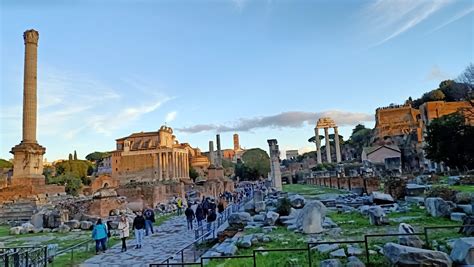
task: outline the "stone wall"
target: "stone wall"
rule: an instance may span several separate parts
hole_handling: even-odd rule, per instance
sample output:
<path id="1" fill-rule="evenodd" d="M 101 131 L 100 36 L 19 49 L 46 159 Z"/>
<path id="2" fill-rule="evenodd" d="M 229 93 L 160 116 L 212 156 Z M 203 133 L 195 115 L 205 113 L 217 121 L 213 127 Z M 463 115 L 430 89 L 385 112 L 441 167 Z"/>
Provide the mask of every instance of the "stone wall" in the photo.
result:
<path id="1" fill-rule="evenodd" d="M 369 177 L 365 178 L 361 177 L 319 177 L 317 178 L 307 178 L 305 183 L 310 184 L 317 185 L 331 188 L 349 190 L 360 189 L 369 194 L 374 191 L 378 191 L 380 184 L 380 179 L 377 177 Z"/>
<path id="2" fill-rule="evenodd" d="M 51 185 L 34 186 L 30 185 L 16 185 L 0 189 L 0 203 L 11 200 L 15 200 L 25 198 L 36 198 L 37 195 L 42 194 L 49 195 L 53 195 L 64 194 L 65 190 L 65 186 Z"/>
<path id="3" fill-rule="evenodd" d="M 105 217 L 109 216 L 111 211 L 116 210 L 121 210 L 125 209 L 127 205 L 125 200 L 120 198 L 114 197 L 109 198 L 93 199 L 92 202 L 89 207 L 88 215 L 103 217 Z"/>

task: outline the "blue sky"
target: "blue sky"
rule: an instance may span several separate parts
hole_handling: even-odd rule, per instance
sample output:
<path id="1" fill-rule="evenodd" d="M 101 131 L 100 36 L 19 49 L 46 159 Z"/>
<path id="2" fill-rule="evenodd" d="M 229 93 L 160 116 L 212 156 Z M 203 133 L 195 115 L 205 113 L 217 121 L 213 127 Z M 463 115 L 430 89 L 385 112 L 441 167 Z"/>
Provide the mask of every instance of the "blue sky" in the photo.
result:
<path id="1" fill-rule="evenodd" d="M 40 32 L 38 59 L 38 99 L 39 103 L 38 142 L 47 148 L 45 157 L 49 160 L 63 158 L 76 149 L 80 158 L 91 152 L 115 149 L 115 139 L 135 132 L 157 130 L 164 123 L 174 128 L 179 141 L 187 142 L 204 150 L 217 132 L 221 132 L 223 147 L 232 147 L 232 133 L 239 133 L 243 148 L 260 147 L 267 150 L 266 139 L 277 138 L 282 150 L 290 149 L 309 150 L 314 146 L 306 141 L 312 134 L 317 117 L 329 115 L 340 125 L 340 133 L 347 138 L 355 124 L 363 122 L 372 128 L 375 108 L 401 102 L 410 96 L 419 97 L 423 92 L 433 89 L 444 79 L 457 77 L 474 58 L 474 2 L 470 0 L 450 1 L 395 1 L 281 1 L 277 0 L 153 1 L 149 0 L 121 1 L 43 1 L 3 0 L 1 4 L 0 158 L 10 158 L 9 150 L 21 140 L 21 114 L 24 49 L 22 32 L 33 27 Z"/>

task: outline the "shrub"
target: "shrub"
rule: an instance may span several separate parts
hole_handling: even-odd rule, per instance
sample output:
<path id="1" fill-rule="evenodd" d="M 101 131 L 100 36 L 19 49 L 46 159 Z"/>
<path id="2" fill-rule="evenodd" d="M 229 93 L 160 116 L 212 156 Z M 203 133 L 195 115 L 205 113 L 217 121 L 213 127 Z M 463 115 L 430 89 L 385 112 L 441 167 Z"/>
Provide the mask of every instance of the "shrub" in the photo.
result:
<path id="1" fill-rule="evenodd" d="M 447 187 L 442 186 L 440 187 L 434 187 L 430 190 L 428 192 L 426 195 L 426 197 L 439 197 L 447 201 L 454 201 L 456 193 L 456 191 L 451 189 Z"/>
<path id="2" fill-rule="evenodd" d="M 283 198 L 279 200 L 278 203 L 276 212 L 281 216 L 288 216 L 291 212 L 291 203 L 289 199 L 287 198 Z"/>

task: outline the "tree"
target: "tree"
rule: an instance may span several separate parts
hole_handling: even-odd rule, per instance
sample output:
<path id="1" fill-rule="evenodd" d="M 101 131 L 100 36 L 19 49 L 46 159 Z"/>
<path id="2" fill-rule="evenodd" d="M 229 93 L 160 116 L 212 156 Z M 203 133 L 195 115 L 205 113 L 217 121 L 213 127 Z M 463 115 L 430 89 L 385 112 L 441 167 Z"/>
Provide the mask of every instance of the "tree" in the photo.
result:
<path id="1" fill-rule="evenodd" d="M 267 153 L 263 150 L 258 148 L 254 148 L 246 151 L 242 156 L 242 163 L 240 164 L 238 163 L 236 167 L 235 174 L 241 178 L 244 179 L 256 180 L 262 177 L 266 177 L 270 171 L 270 159 Z"/>
<path id="2" fill-rule="evenodd" d="M 195 180 L 195 179 L 199 177 L 199 173 L 191 166 L 189 169 L 189 176 L 194 182 Z"/>
<path id="3" fill-rule="evenodd" d="M 101 160 L 106 157 L 110 156 L 110 153 L 108 152 L 100 152 L 96 151 L 96 152 L 91 153 L 86 156 L 85 158 L 90 161 L 92 162 L 96 162 Z"/>
<path id="4" fill-rule="evenodd" d="M 470 87 L 471 90 L 474 89 L 474 64 L 472 63 L 470 63 L 466 68 L 464 71 L 457 79 L 460 82 L 466 84 Z"/>
<path id="5" fill-rule="evenodd" d="M 71 153 L 69 153 L 68 160 L 71 161 L 73 160 L 73 157 Z"/>
<path id="6" fill-rule="evenodd" d="M 465 123 L 465 119 L 463 115 L 459 113 L 453 113 L 433 120 L 427 127 L 426 145 L 425 150 L 427 154 L 427 158 L 436 162 L 443 162 L 448 166 L 453 168 L 470 169 L 474 169 L 474 144 L 473 140 L 474 132 L 474 126 L 471 126 Z"/>
<path id="7" fill-rule="evenodd" d="M 9 169 L 13 167 L 13 164 L 9 161 L 2 159 L 0 159 L 0 169 L 5 168 L 5 169 Z"/>
<path id="8" fill-rule="evenodd" d="M 74 154 L 73 159 L 76 160 L 77 160 L 77 155 L 76 150 L 74 150 Z"/>
<path id="9" fill-rule="evenodd" d="M 446 102 L 447 101 L 458 101 L 466 99 L 469 93 L 470 89 L 469 85 L 465 83 L 458 83 L 452 80 L 447 80 L 442 82 L 441 82 L 439 86 L 440 90 L 444 93 Z"/>
<path id="10" fill-rule="evenodd" d="M 77 196 L 82 186 L 82 182 L 80 178 L 76 177 L 73 174 L 69 173 L 67 174 L 63 174 L 58 176 L 51 179 L 51 183 L 55 184 L 64 185 L 65 187 L 66 193 L 76 196 Z"/>

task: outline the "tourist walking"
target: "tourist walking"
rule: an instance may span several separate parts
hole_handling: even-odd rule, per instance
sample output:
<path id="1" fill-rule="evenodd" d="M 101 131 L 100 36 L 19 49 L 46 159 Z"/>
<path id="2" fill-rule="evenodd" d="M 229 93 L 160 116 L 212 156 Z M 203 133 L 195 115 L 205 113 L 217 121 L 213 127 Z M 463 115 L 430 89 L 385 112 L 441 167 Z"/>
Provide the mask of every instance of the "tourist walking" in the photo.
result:
<path id="1" fill-rule="evenodd" d="M 217 217 L 216 212 L 216 210 L 215 209 L 211 209 L 210 208 L 209 213 L 207 217 L 207 231 L 209 232 L 211 229 L 213 224 Z"/>
<path id="2" fill-rule="evenodd" d="M 221 216 L 222 216 L 225 210 L 225 202 L 224 198 L 221 198 L 219 201 L 218 205 L 217 206 L 218 211 Z"/>
<path id="3" fill-rule="evenodd" d="M 177 201 L 177 215 L 180 216 L 182 214 L 183 202 L 181 198 L 178 198 Z"/>
<path id="4" fill-rule="evenodd" d="M 190 206 L 188 206 L 185 211 L 185 215 L 186 217 L 188 230 L 193 230 L 193 221 L 195 217 L 195 213 L 194 212 Z"/>
<path id="5" fill-rule="evenodd" d="M 146 234 L 144 235 L 148 236 L 151 229 L 151 234 L 154 234 L 154 229 L 153 225 L 155 222 L 155 215 L 153 210 L 149 208 L 148 207 L 145 211 L 144 216 L 145 214 L 145 224 Z"/>
<path id="6" fill-rule="evenodd" d="M 136 243 L 136 247 L 134 248 L 138 249 L 142 247 L 142 243 L 145 229 L 145 219 L 143 216 L 141 211 L 139 211 L 138 210 L 137 215 L 134 219 L 132 228 L 135 232 Z"/>
<path id="7" fill-rule="evenodd" d="M 120 230 L 120 236 L 122 243 L 122 248 L 121 252 L 123 252 L 127 251 L 126 242 L 126 240 L 129 236 L 129 223 L 126 216 L 124 215 L 122 215 L 119 222 L 118 227 L 119 232 Z"/>
<path id="8" fill-rule="evenodd" d="M 98 219 L 98 220 L 92 231 L 92 238 L 95 240 L 96 244 L 96 254 L 100 254 L 99 253 L 101 249 L 104 253 L 106 251 L 107 231 L 106 225 L 102 223 L 102 219 Z"/>
<path id="9" fill-rule="evenodd" d="M 205 217 L 202 204 L 199 204 L 196 209 L 195 215 L 197 222 L 198 228 L 202 227 L 202 222 L 205 218 Z"/>

